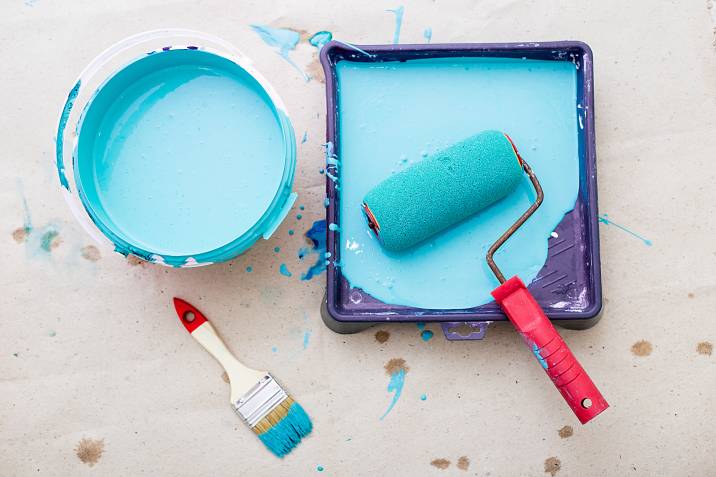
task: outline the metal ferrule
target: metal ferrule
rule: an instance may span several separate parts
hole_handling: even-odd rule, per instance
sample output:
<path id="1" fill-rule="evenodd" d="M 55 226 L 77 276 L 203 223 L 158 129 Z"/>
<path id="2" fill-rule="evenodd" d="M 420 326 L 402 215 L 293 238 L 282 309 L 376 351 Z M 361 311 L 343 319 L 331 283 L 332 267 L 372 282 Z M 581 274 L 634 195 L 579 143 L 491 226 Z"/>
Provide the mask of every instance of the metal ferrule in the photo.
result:
<path id="1" fill-rule="evenodd" d="M 252 428 L 264 417 L 289 396 L 286 393 L 271 375 L 267 374 L 253 387 L 236 402 L 233 406 L 235 410 L 244 421 Z"/>

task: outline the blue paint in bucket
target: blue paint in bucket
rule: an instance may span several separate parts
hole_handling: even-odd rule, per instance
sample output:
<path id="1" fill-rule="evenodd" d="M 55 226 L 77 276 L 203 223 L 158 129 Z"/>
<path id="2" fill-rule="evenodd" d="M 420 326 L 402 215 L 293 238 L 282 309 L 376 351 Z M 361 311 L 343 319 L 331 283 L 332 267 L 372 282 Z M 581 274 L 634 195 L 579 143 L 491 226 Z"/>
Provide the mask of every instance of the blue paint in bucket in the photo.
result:
<path id="1" fill-rule="evenodd" d="M 193 48 L 171 48 L 133 61 L 117 72 L 99 87 L 83 112 L 77 128 L 79 137 L 73 160 L 74 177 L 82 204 L 98 229 L 109 238 L 119 252 L 128 253 L 173 266 L 183 266 L 228 260 L 246 250 L 260 237 L 268 238 L 287 214 L 296 197 L 291 191 L 295 166 L 295 138 L 291 123 L 256 77 L 232 60 L 214 53 Z"/>

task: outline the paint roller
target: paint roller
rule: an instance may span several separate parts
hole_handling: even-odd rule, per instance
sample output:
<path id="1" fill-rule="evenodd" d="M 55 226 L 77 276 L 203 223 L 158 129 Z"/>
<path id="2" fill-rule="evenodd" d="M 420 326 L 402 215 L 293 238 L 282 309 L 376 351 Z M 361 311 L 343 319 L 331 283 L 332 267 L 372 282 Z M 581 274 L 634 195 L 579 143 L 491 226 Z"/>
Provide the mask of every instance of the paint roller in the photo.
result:
<path id="1" fill-rule="evenodd" d="M 362 206 L 369 226 L 385 249 L 394 252 L 405 250 L 466 219 L 510 194 L 522 180 L 523 174 L 528 176 L 536 192 L 536 200 L 528 209 L 488 250 L 486 261 L 500 284 L 491 294 L 523 337 L 526 343 L 582 424 L 586 423 L 607 408 L 608 404 L 563 340 L 519 277 L 505 278 L 494 260 L 495 253 L 510 237 L 541 205 L 544 195 L 538 180 L 530 166 L 522 159 L 510 137 L 500 131 L 485 131 L 436 153 L 383 181 L 366 194 Z"/>

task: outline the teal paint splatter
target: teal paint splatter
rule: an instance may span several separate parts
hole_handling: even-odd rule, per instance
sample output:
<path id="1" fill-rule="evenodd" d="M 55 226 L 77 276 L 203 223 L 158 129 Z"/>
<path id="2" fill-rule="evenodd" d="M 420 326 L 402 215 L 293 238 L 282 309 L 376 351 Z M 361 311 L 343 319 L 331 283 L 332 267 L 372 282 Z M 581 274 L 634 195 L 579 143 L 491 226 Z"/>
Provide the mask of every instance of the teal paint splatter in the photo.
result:
<path id="1" fill-rule="evenodd" d="M 288 277 L 292 277 L 292 274 L 288 269 L 285 263 L 282 263 L 280 266 L 280 273 L 285 276 Z"/>
<path id="2" fill-rule="evenodd" d="M 304 350 L 307 349 L 311 335 L 312 334 L 311 330 L 307 330 L 304 332 L 303 341 L 303 348 Z"/>
<path id="3" fill-rule="evenodd" d="M 390 375 L 390 381 L 387 388 L 388 392 L 394 392 L 392 400 L 389 406 L 385 412 L 380 418 L 382 421 L 393 408 L 397 402 L 401 395 L 403 390 L 405 375 L 405 369 L 399 369 L 399 370 Z"/>
<path id="4" fill-rule="evenodd" d="M 276 253 L 279 253 L 280 251 L 280 247 L 276 246 L 274 249 L 275 254 Z"/>
<path id="5" fill-rule="evenodd" d="M 296 218 L 297 220 L 301 220 L 302 218 L 302 214 L 297 214 Z"/>
<path id="6" fill-rule="evenodd" d="M 536 344 L 533 343 L 532 348 L 533 353 L 538 360 L 540 364 L 544 369 L 548 368 L 547 362 L 545 360 L 542 356 L 539 349 Z"/>
<path id="7" fill-rule="evenodd" d="M 598 217 L 599 222 L 608 225 L 612 225 L 637 238 L 643 242 L 646 246 L 652 246 L 653 244 L 651 240 L 647 239 L 631 230 L 623 226 L 616 223 L 609 219 L 608 214 L 603 214 Z"/>
<path id="8" fill-rule="evenodd" d="M 320 167 L 319 172 L 320 174 L 324 174 L 325 173 L 325 169 L 321 168 Z"/>
<path id="9" fill-rule="evenodd" d="M 421 336 L 422 340 L 426 342 L 433 338 L 434 334 L 431 330 L 424 330 L 421 332 Z"/>
<path id="10" fill-rule="evenodd" d="M 313 223 L 312 227 L 305 233 L 305 237 L 312 242 L 312 250 L 304 249 L 299 250 L 299 259 L 303 259 L 309 252 L 317 255 L 316 261 L 306 272 L 301 275 L 301 280 L 309 280 L 325 271 L 326 265 L 324 262 L 324 255 L 326 252 L 326 220 L 320 220 Z"/>
<path id="11" fill-rule="evenodd" d="M 252 30 L 257 33 L 266 44 L 277 49 L 277 53 L 303 76 L 307 83 L 311 78 L 289 57 L 289 52 L 295 49 L 300 39 L 300 34 L 294 30 L 275 28 L 263 25 L 251 25 Z"/>
<path id="12" fill-rule="evenodd" d="M 303 205 L 299 205 L 299 209 L 303 211 L 304 209 L 305 211 L 305 206 Z"/>
<path id="13" fill-rule="evenodd" d="M 430 43 L 432 38 L 432 29 L 433 28 L 429 27 L 424 30 L 423 35 L 426 40 L 426 43 Z"/>
<path id="14" fill-rule="evenodd" d="M 78 81 L 69 93 L 61 114 L 55 141 L 56 143 L 56 165 L 61 186 L 70 191 L 69 184 L 66 177 L 63 154 L 63 135 L 72 109 L 79 92 L 80 86 L 80 81 Z"/>
<path id="15" fill-rule="evenodd" d="M 398 44 L 402 25 L 404 11 L 404 7 L 402 6 L 395 9 L 389 9 L 385 11 L 392 12 L 395 16 L 395 28 L 393 36 L 393 44 Z"/>
<path id="16" fill-rule="evenodd" d="M 420 397 L 420 400 L 425 401 L 427 399 L 427 395 L 426 394 L 422 394 Z"/>
<path id="17" fill-rule="evenodd" d="M 288 231 L 288 235 L 293 236 L 294 234 L 295 233 L 293 229 L 289 229 Z"/>
<path id="18" fill-rule="evenodd" d="M 309 44 L 315 47 L 319 50 L 326 44 L 332 40 L 332 33 L 328 31 L 320 31 L 312 35 L 308 40 Z"/>
<path id="19" fill-rule="evenodd" d="M 46 252 L 50 252 L 52 247 L 52 243 L 55 238 L 60 234 L 56 229 L 50 227 L 50 228 L 43 233 L 40 240 L 40 248 Z"/>
<path id="20" fill-rule="evenodd" d="M 322 472 L 324 471 L 324 467 L 320 465 L 319 464 L 316 468 L 316 469 L 318 472 Z"/>
<path id="21" fill-rule="evenodd" d="M 253 267 L 251 266 L 247 266 L 246 268 L 246 272 L 249 273 L 253 272 Z"/>

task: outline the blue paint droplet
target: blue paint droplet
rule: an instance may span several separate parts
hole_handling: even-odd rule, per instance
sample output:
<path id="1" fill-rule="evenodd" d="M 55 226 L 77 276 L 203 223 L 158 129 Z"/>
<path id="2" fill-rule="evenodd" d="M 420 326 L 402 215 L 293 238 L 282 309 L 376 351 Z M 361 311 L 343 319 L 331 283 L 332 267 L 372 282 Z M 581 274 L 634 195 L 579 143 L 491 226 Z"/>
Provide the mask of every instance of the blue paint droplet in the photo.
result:
<path id="1" fill-rule="evenodd" d="M 416 324 L 418 329 L 420 330 L 424 330 L 426 325 L 425 322 L 417 322 Z"/>
<path id="2" fill-rule="evenodd" d="M 308 137 L 307 132 L 304 132 L 301 142 L 302 144 L 307 142 Z"/>
<path id="3" fill-rule="evenodd" d="M 274 353 L 278 352 L 277 351 L 277 346 L 276 348 L 275 346 L 271 348 L 271 351 Z"/>
<path id="4" fill-rule="evenodd" d="M 292 274 L 288 269 L 285 263 L 282 263 L 280 266 L 280 273 L 283 275 L 287 277 L 291 277 L 292 275 Z"/>
<path id="5" fill-rule="evenodd" d="M 304 332 L 303 341 L 303 348 L 304 350 L 307 349 L 311 335 L 311 330 L 307 330 Z"/>
<path id="6" fill-rule="evenodd" d="M 319 31 L 313 35 L 308 39 L 309 43 L 320 50 L 324 45 L 332 40 L 332 33 L 328 31 Z"/>
<path id="7" fill-rule="evenodd" d="M 249 273 L 253 272 L 253 267 L 251 266 L 247 266 L 246 268 L 246 272 Z"/>
<path id="8" fill-rule="evenodd" d="M 340 228 L 337 224 L 333 223 L 331 223 L 330 225 L 329 223 L 328 229 L 335 232 L 340 230 Z"/>
<path id="9" fill-rule="evenodd" d="M 330 200 L 329 198 L 325 198 L 324 201 L 324 207 L 328 208 L 330 204 Z"/>
<path id="10" fill-rule="evenodd" d="M 427 43 L 430 43 L 432 38 L 432 29 L 433 28 L 429 27 L 424 30 L 423 35 L 426 40 Z"/>
<path id="11" fill-rule="evenodd" d="M 318 465 L 316 469 L 317 469 L 318 472 L 322 472 L 324 471 L 324 467 L 320 465 Z"/>
<path id="12" fill-rule="evenodd" d="M 421 400 L 424 401 L 427 399 L 427 395 L 426 394 L 422 394 L 420 397 Z"/>
<path id="13" fill-rule="evenodd" d="M 302 214 L 297 214 L 296 218 L 297 220 L 301 220 L 302 218 Z"/>
<path id="14" fill-rule="evenodd" d="M 274 248 L 274 252 L 279 253 L 280 251 L 280 246 L 279 248 L 278 246 Z"/>
<path id="15" fill-rule="evenodd" d="M 434 334 L 431 330 L 424 330 L 421 332 L 421 336 L 422 340 L 426 342 L 433 338 Z"/>
<path id="16" fill-rule="evenodd" d="M 319 172 L 320 174 L 324 174 L 325 173 L 325 169 L 321 168 L 320 167 Z"/>
<path id="17" fill-rule="evenodd" d="M 288 235 L 292 236 L 295 233 L 293 229 L 289 229 L 288 231 Z"/>
<path id="18" fill-rule="evenodd" d="M 299 209 L 303 211 L 304 209 L 305 211 L 305 206 L 303 205 L 301 205 L 300 204 Z"/>

